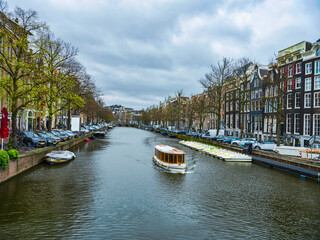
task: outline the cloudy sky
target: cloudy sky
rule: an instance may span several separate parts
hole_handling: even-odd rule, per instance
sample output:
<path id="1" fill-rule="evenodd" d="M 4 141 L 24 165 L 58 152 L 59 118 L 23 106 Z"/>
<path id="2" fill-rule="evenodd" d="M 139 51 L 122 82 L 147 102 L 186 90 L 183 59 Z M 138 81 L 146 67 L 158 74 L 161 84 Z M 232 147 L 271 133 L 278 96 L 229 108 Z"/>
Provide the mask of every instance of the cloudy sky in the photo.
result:
<path id="1" fill-rule="evenodd" d="M 210 70 L 210 65 L 214 64 L 224 56 L 235 58 L 248 57 L 262 64 L 267 64 L 269 59 L 280 50 L 305 40 L 313 42 L 320 38 L 320 0 L 177 0 L 7 0 L 10 10 L 17 6 L 26 9 L 32 9 L 37 11 L 41 20 L 47 22 L 56 36 L 79 48 L 79 60 L 96 80 L 96 84 L 103 94 L 106 105 L 119 104 L 136 109 L 145 108 L 164 100 L 169 95 L 174 96 L 177 91 L 182 89 L 186 96 L 204 91 L 198 81 Z"/>

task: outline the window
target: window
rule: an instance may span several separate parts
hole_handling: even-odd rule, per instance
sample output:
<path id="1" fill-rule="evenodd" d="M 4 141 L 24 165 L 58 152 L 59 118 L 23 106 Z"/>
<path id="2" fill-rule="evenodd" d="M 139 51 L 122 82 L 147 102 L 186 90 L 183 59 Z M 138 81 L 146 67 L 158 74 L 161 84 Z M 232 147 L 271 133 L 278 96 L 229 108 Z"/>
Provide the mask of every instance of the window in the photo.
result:
<path id="1" fill-rule="evenodd" d="M 311 132 L 311 121 L 310 114 L 305 114 L 304 117 L 304 135 L 306 135 L 310 136 Z"/>
<path id="2" fill-rule="evenodd" d="M 269 111 L 272 112 L 273 110 L 273 101 L 270 101 L 269 104 Z"/>
<path id="3" fill-rule="evenodd" d="M 293 61 L 293 57 L 291 57 L 291 59 L 290 57 L 288 61 L 291 62 Z"/>
<path id="4" fill-rule="evenodd" d="M 287 109 L 293 108 L 292 107 L 292 94 L 287 94 Z"/>
<path id="5" fill-rule="evenodd" d="M 302 57 L 302 55 L 300 53 L 298 56 L 297 54 L 297 59 L 301 59 Z"/>
<path id="6" fill-rule="evenodd" d="M 306 78 L 305 81 L 305 91 L 310 91 L 311 89 L 311 78 Z"/>
<path id="7" fill-rule="evenodd" d="M 320 74 L 320 59 L 319 61 L 315 61 L 315 74 Z"/>
<path id="8" fill-rule="evenodd" d="M 296 66 L 296 74 L 302 73 L 301 72 L 302 63 L 297 63 Z"/>
<path id="9" fill-rule="evenodd" d="M 274 91 L 274 96 L 277 96 L 278 94 L 278 86 L 275 86 Z"/>
<path id="10" fill-rule="evenodd" d="M 299 92 L 295 93 L 295 108 L 300 108 L 301 94 L 302 93 Z"/>
<path id="11" fill-rule="evenodd" d="M 320 48 L 318 48 L 316 52 L 316 57 L 320 56 Z"/>
<path id="12" fill-rule="evenodd" d="M 268 120 L 266 116 L 264 119 L 264 132 L 267 132 Z"/>
<path id="13" fill-rule="evenodd" d="M 307 108 L 311 108 L 311 93 L 306 93 L 304 99 L 304 107 Z"/>
<path id="14" fill-rule="evenodd" d="M 295 89 L 300 89 L 301 87 L 301 78 L 299 77 L 300 78 L 296 78 L 295 81 Z"/>
<path id="15" fill-rule="evenodd" d="M 311 74 L 312 72 L 312 63 L 310 62 L 311 63 L 306 63 L 305 66 L 305 74 Z"/>
<path id="16" fill-rule="evenodd" d="M 316 92 L 315 94 L 314 92 L 314 107 L 320 107 L 320 92 Z"/>
<path id="17" fill-rule="evenodd" d="M 292 79 L 289 79 L 287 82 L 287 91 L 292 91 Z"/>
<path id="18" fill-rule="evenodd" d="M 265 112 L 267 113 L 268 112 L 268 108 L 269 104 L 267 100 L 265 103 Z"/>
<path id="19" fill-rule="evenodd" d="M 313 135 L 320 136 L 320 114 L 314 114 L 313 117 Z"/>
<path id="20" fill-rule="evenodd" d="M 269 89 L 267 88 L 265 92 L 265 97 L 269 97 Z"/>
<path id="21" fill-rule="evenodd" d="M 300 115 L 301 114 L 298 113 L 294 114 L 294 132 L 295 134 L 299 134 L 300 128 Z"/>
<path id="22" fill-rule="evenodd" d="M 293 73 L 293 70 L 292 72 L 293 68 L 292 66 L 288 66 L 288 77 L 292 77 Z"/>
<path id="23" fill-rule="evenodd" d="M 292 114 L 290 113 L 291 114 L 287 114 L 286 119 L 286 131 L 287 133 L 291 133 L 291 126 L 292 122 L 291 124 L 292 118 Z"/>
<path id="24" fill-rule="evenodd" d="M 285 65 L 285 61 L 281 61 L 281 65 Z"/>
<path id="25" fill-rule="evenodd" d="M 320 76 L 316 76 L 314 79 L 314 89 L 316 90 L 320 89 Z"/>
<path id="26" fill-rule="evenodd" d="M 273 132 L 276 133 L 277 125 L 277 121 L 275 116 L 273 119 Z"/>

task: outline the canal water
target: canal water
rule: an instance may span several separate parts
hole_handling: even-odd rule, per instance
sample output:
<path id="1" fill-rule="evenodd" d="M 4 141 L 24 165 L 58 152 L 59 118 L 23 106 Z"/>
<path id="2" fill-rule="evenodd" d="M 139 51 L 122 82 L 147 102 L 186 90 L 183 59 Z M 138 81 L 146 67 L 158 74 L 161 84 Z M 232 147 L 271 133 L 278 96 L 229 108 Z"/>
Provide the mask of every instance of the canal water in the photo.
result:
<path id="1" fill-rule="evenodd" d="M 267 167 L 248 163 L 227 163 L 179 145 L 178 140 L 169 138 L 156 133 L 132 128 L 122 128 L 118 127 L 110 131 L 105 138 L 93 140 L 74 148 L 77 159 L 64 165 L 54 166 L 43 164 L 0 185 L 0 239 L 319 239 L 320 229 L 320 186 L 318 182 Z M 152 159 L 155 144 L 167 144 L 186 151 L 186 160 L 191 169 L 185 175 L 169 173 L 153 165 Z"/>

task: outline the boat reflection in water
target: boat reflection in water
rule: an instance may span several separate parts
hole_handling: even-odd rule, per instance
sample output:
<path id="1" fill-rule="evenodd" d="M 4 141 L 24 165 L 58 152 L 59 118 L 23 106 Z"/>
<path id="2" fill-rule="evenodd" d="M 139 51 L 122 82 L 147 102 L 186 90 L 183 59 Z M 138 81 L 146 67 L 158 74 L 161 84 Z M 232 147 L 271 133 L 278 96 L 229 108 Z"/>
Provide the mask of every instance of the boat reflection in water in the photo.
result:
<path id="1" fill-rule="evenodd" d="M 167 145 L 156 145 L 155 148 L 155 155 L 153 156 L 153 160 L 155 164 L 164 169 L 168 170 L 172 172 L 181 173 L 185 173 L 188 166 L 185 162 L 185 152 Z"/>

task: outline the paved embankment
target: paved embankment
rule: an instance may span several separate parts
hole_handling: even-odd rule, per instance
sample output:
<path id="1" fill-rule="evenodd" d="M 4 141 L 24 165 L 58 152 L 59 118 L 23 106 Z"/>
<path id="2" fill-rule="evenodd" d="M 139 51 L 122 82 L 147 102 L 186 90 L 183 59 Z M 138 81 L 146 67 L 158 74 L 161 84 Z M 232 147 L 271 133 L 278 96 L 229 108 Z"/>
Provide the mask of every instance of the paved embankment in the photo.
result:
<path id="1" fill-rule="evenodd" d="M 84 139 L 88 138 L 91 134 L 86 134 L 84 136 L 64 142 L 57 144 L 59 145 L 42 148 L 40 148 L 21 154 L 19 158 L 15 160 L 10 160 L 9 165 L 6 169 L 0 169 L 0 183 L 1 183 L 27 170 L 39 164 L 44 161 L 44 156 L 48 153 L 55 150 L 66 150 L 84 141 Z"/>

